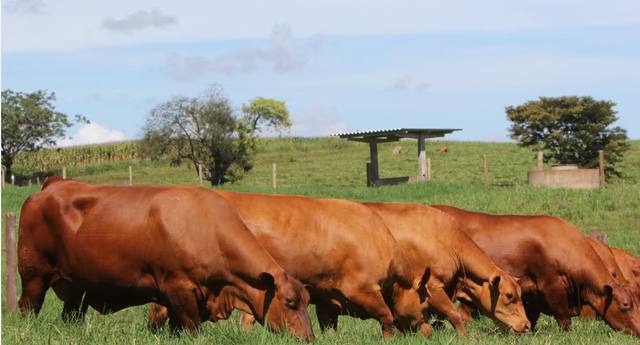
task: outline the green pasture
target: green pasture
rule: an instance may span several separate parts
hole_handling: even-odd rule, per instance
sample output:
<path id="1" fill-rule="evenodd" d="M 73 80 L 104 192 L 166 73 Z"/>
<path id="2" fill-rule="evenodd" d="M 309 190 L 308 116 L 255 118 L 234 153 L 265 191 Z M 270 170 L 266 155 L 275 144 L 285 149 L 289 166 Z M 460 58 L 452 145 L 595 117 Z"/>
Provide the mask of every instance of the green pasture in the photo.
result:
<path id="1" fill-rule="evenodd" d="M 433 182 L 377 188 L 365 188 L 365 163 L 368 158 L 368 147 L 364 144 L 348 142 L 333 138 L 313 139 L 263 139 L 252 171 L 241 182 L 224 188 L 271 193 L 271 163 L 278 163 L 278 193 L 344 198 L 352 200 L 450 204 L 473 210 L 517 214 L 551 214 L 565 218 L 587 232 L 594 227 L 608 236 L 610 244 L 640 255 L 640 141 L 631 142 L 633 147 L 619 167 L 625 176 L 610 180 L 606 189 L 593 191 L 531 188 L 526 185 L 526 172 L 535 165 L 534 152 L 506 143 L 427 142 L 427 154 L 433 161 Z M 271 334 L 259 326 L 249 332 L 240 331 L 236 313 L 229 321 L 205 324 L 198 333 L 173 336 L 167 329 L 153 334 L 145 328 L 148 306 L 133 307 L 111 315 L 101 315 L 92 310 L 83 324 L 65 324 L 59 317 L 63 306 L 52 291 L 48 295 L 39 317 L 13 315 L 6 312 L 6 298 L 3 288 L 2 340 L 8 344 L 227 344 L 231 343 L 264 344 L 298 343 L 292 336 Z M 534 334 L 515 336 L 502 331 L 486 318 L 474 321 L 468 328 L 469 338 L 459 338 L 448 324 L 428 339 L 417 335 L 398 335 L 384 344 L 414 344 L 426 342 L 436 344 L 639 344 L 640 340 L 614 332 L 601 321 L 575 319 L 572 332 L 561 332 L 552 318 L 542 317 Z M 128 183 L 128 166 L 132 165 L 135 183 L 192 184 L 199 182 L 194 168 L 186 164 L 171 168 L 167 162 L 153 162 L 146 160 L 117 160 L 97 163 L 67 165 L 67 176 L 85 181 L 122 184 Z M 380 328 L 376 321 L 341 317 L 338 331 L 322 334 L 312 314 L 318 344 L 352 344 L 382 343 Z M 401 142 L 402 151 L 398 156 L 391 153 L 397 142 L 380 146 L 381 177 L 417 174 L 416 147 L 415 142 Z M 27 196 L 40 188 L 33 185 L 20 187 L 6 186 L 2 193 L 2 212 L 18 212 Z M 482 154 L 489 159 L 490 186 L 482 185 Z M 437 152 L 441 146 L 448 146 L 449 153 Z M 51 166 L 49 170 L 54 171 L 61 167 Z M 22 170 L 26 175 L 33 172 Z"/>

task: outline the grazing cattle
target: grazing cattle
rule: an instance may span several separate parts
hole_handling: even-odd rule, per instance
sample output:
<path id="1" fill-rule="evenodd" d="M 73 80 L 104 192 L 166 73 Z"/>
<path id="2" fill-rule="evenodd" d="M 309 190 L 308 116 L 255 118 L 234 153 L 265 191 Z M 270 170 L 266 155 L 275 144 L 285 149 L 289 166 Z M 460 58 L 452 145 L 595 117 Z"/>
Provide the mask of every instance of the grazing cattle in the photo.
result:
<path id="1" fill-rule="evenodd" d="M 380 215 L 404 252 L 413 267 L 431 267 L 431 276 L 428 282 L 429 297 L 426 302 L 421 302 L 415 293 L 412 299 L 405 299 L 404 303 L 415 305 L 427 317 L 427 306 L 445 316 L 454 327 L 459 335 L 466 335 L 463 319 L 452 302 L 457 285 L 461 287 L 482 312 L 490 317 L 500 325 L 515 332 L 524 332 L 530 329 L 521 298 L 520 288 L 514 278 L 497 267 L 493 261 L 461 230 L 453 218 L 441 211 L 427 206 L 410 204 L 365 203 Z"/>
<path id="2" fill-rule="evenodd" d="M 637 299 L 640 300 L 640 260 L 631 254 L 621 249 L 608 247 L 600 237 L 595 238 L 587 237 L 590 242 L 601 258 L 606 257 L 603 260 L 607 266 L 611 271 L 615 270 L 617 276 L 622 276 L 622 280 L 629 284 L 635 294 Z M 580 314 L 585 317 L 595 317 L 596 315 L 594 309 L 588 306 L 584 306 Z M 612 268 L 611 259 L 615 261 L 615 266 L 613 270 Z"/>
<path id="3" fill-rule="evenodd" d="M 541 313 L 552 315 L 562 329 L 567 330 L 571 327 L 571 317 L 579 315 L 582 305 L 587 304 L 594 308 L 599 316 L 613 328 L 629 334 L 640 335 L 640 311 L 637 300 L 628 286 L 618 283 L 578 229 L 574 226 L 556 217 L 544 216 L 502 216 L 466 211 L 454 207 L 437 205 L 437 208 L 451 215 L 461 224 L 462 228 L 496 263 L 500 267 L 519 279 L 527 316 L 534 327 Z"/>
<path id="4" fill-rule="evenodd" d="M 414 268 L 409 267 L 396 242 L 380 217 L 372 210 L 361 204 L 344 200 L 312 198 L 299 196 L 269 195 L 223 191 L 212 191 L 228 200 L 258 240 L 280 265 L 308 286 L 322 330 L 336 328 L 339 314 L 346 314 L 362 318 L 375 318 L 381 323 L 383 336 L 388 338 L 392 333 L 394 316 L 402 318 L 411 311 L 401 310 L 401 306 L 390 309 L 386 302 L 392 298 L 394 287 L 401 286 L 395 296 L 420 290 L 422 300 L 426 297 L 426 290 L 420 288 L 428 278 L 428 271 L 424 266 L 419 274 L 413 274 Z M 410 324 L 411 330 L 421 329 L 424 334 L 430 334 L 429 326 L 423 323 L 422 315 L 416 315 Z"/>
<path id="5" fill-rule="evenodd" d="M 607 245 L 603 243 L 605 236 L 599 233 L 598 237 L 585 236 L 585 238 L 589 243 L 593 249 L 595 251 L 611 274 L 617 281 L 628 285 L 628 281 L 617 262 L 611 249 Z M 583 305 L 581 312 L 581 316 L 586 317 L 596 317 L 596 312 L 590 305 Z"/>
<path id="6" fill-rule="evenodd" d="M 611 248 L 615 259 L 622 272 L 624 276 L 627 280 L 634 290 L 639 301 L 640 299 L 640 259 L 637 257 L 621 249 L 617 248 Z"/>
<path id="7" fill-rule="evenodd" d="M 63 318 L 72 319 L 75 313 L 83 315 L 89 305 L 103 313 L 109 313 L 131 306 L 154 302 L 164 305 L 173 329 L 196 329 L 203 319 L 208 319 L 217 296 L 232 296 L 275 331 L 287 329 L 303 340 L 311 340 L 313 335 L 307 310 L 309 296 L 303 285 L 284 271 L 257 241 L 225 199 L 214 193 L 195 187 L 93 185 L 55 178 L 46 181 L 43 191 L 31 195 L 22 207 L 18 248 L 18 264 L 22 282 L 22 293 L 19 303 L 22 312 L 40 312 L 47 289 L 51 286 L 64 302 Z"/>

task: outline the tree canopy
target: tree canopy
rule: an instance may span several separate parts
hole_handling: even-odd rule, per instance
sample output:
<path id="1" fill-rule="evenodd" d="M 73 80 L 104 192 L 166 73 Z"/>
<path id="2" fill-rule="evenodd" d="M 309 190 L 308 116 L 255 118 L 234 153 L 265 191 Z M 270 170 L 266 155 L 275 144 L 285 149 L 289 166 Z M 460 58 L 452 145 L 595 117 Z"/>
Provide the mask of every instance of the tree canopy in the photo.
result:
<path id="1" fill-rule="evenodd" d="M 272 127 L 280 129 L 289 127 L 291 123 L 284 102 L 263 98 L 257 98 L 248 105 L 243 106 L 244 116 L 236 115 L 230 103 L 219 87 L 212 87 L 199 97 L 176 97 L 153 108 L 143 130 L 144 134 L 141 146 L 153 159 L 168 155 L 173 161 L 178 162 L 183 159 L 189 159 L 197 170 L 199 165 L 203 166 L 204 177 L 215 186 L 239 179 L 252 167 L 251 159 L 255 150 L 257 133 L 264 127 Z"/>
<path id="2" fill-rule="evenodd" d="M 39 90 L 29 93 L 15 92 L 11 90 L 2 90 L 2 164 L 6 170 L 6 179 L 11 176 L 13 163 L 17 153 L 27 151 L 35 151 L 47 146 L 54 145 L 57 139 L 63 137 L 67 128 L 71 125 L 66 114 L 56 111 L 54 105 L 56 99 L 55 94 L 43 90 Z"/>
<path id="3" fill-rule="evenodd" d="M 617 120 L 614 101 L 598 101 L 590 97 L 565 96 L 563 97 L 541 97 L 537 100 L 527 102 L 518 106 L 510 106 L 506 108 L 507 117 L 512 123 L 510 130 L 512 138 L 519 141 L 522 146 L 531 146 L 535 150 L 543 150 L 545 155 L 558 164 L 575 164 L 582 167 L 596 167 L 598 163 L 598 150 L 604 150 L 607 164 L 607 173 L 619 174 L 614 165 L 621 160 L 624 153 L 629 147 L 625 130 L 619 127 L 610 127 Z"/>

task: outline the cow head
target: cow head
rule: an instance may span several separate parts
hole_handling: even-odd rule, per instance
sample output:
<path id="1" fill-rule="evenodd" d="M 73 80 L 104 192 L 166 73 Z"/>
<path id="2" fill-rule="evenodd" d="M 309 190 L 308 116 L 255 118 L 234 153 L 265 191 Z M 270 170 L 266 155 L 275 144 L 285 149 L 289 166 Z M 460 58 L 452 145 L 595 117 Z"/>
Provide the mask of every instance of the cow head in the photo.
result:
<path id="1" fill-rule="evenodd" d="M 404 287 L 399 284 L 394 284 L 392 299 L 392 308 L 394 320 L 394 325 L 402 332 L 415 332 L 419 330 L 423 335 L 428 336 L 431 334 L 431 329 L 428 323 L 424 322 L 424 314 L 428 307 L 428 299 L 430 295 L 427 284 L 431 275 L 431 270 L 428 266 L 421 277 L 417 277 L 413 282 L 411 288 Z"/>
<path id="2" fill-rule="evenodd" d="M 603 319 L 614 329 L 636 336 L 640 336 L 640 306 L 637 298 L 633 293 L 630 286 L 617 284 L 604 286 L 604 296 L 601 297 L 599 302 L 600 306 L 595 306 L 595 308 Z"/>
<path id="3" fill-rule="evenodd" d="M 260 279 L 267 285 L 267 294 L 268 298 L 265 298 L 264 321 L 271 330 L 278 332 L 288 330 L 297 337 L 306 341 L 311 341 L 314 337 L 309 316 L 307 310 L 310 298 L 309 293 L 301 282 L 290 276 L 285 271 L 280 271 L 274 275 L 266 272 L 261 274 Z"/>
<path id="4" fill-rule="evenodd" d="M 481 285 L 468 284 L 464 288 L 470 290 L 468 294 L 469 299 L 474 302 L 484 314 L 490 317 L 499 325 L 516 333 L 521 333 L 530 331 L 531 325 L 527 318 L 521 296 L 521 289 L 515 278 L 504 272 L 499 271 L 486 282 Z"/>

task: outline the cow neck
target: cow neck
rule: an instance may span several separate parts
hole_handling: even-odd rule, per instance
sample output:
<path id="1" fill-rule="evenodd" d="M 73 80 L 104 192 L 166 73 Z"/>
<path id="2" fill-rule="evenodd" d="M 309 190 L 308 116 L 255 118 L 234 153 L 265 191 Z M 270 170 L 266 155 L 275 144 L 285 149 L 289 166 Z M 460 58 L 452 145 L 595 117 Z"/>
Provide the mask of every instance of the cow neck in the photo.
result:
<path id="1" fill-rule="evenodd" d="M 581 280 L 582 280 L 578 286 L 580 296 L 601 315 L 604 313 L 605 290 L 604 286 L 608 285 L 614 288 L 618 285 L 607 269 L 602 261 L 588 243 L 587 244 L 592 251 L 591 255 L 587 255 L 582 262 L 589 263 L 582 266 L 590 268 L 581 270 Z"/>
<path id="2" fill-rule="evenodd" d="M 266 310 L 269 307 L 265 305 L 265 300 L 267 299 L 269 292 L 267 289 L 260 289 L 245 283 L 246 285 L 239 289 L 232 289 L 230 295 L 233 297 L 228 300 L 230 300 L 234 308 L 238 309 L 244 312 L 252 314 L 258 322 L 263 323 L 265 319 Z M 272 301 L 267 301 L 268 303 L 272 303 Z M 270 292 L 275 293 L 275 290 Z"/>
<path id="3" fill-rule="evenodd" d="M 466 283 L 480 285 L 486 282 L 489 282 L 492 277 L 499 274 L 500 270 L 490 258 L 467 236 L 466 236 L 462 230 L 458 230 L 458 235 L 453 245 L 454 255 L 456 259 L 458 267 L 458 272 L 460 276 Z"/>
<path id="4" fill-rule="evenodd" d="M 585 237 L 586 239 L 602 261 L 605 266 L 610 272 L 615 273 L 615 280 L 621 283 L 625 284 L 629 283 L 617 262 L 612 251 L 609 247 L 597 240 L 589 237 Z"/>

